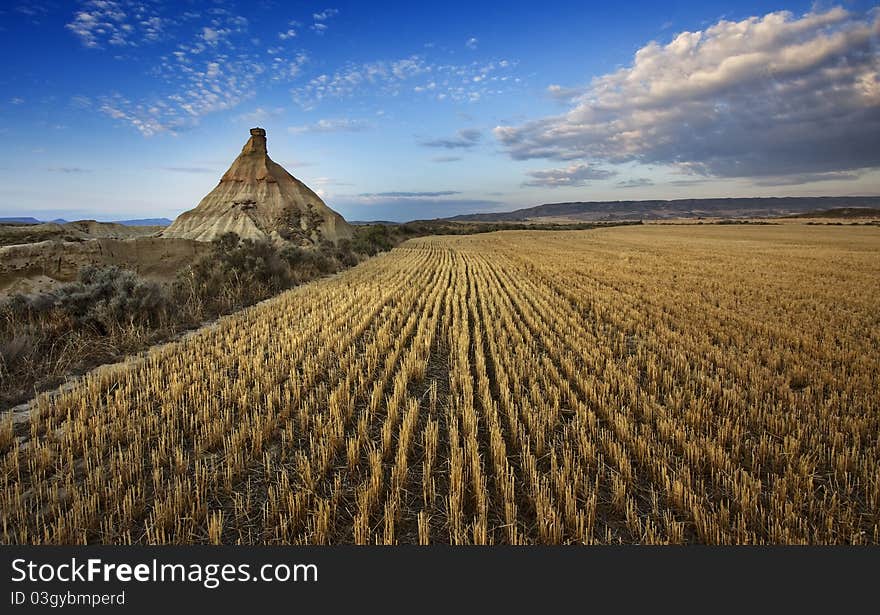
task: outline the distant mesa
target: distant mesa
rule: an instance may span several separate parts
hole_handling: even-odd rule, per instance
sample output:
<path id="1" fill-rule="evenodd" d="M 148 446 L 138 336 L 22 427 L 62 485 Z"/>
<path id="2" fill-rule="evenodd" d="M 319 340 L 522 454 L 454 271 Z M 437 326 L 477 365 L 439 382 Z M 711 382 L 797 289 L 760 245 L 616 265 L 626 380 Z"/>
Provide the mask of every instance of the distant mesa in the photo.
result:
<path id="1" fill-rule="evenodd" d="M 665 220 L 683 218 L 736 218 L 797 216 L 846 217 L 871 216 L 873 211 L 880 207 L 880 196 L 845 196 L 841 197 L 764 197 L 742 198 L 705 198 L 695 199 L 608 201 L 552 203 L 511 211 L 467 214 L 450 217 L 444 220 L 468 222 L 580 222 L 630 220 Z"/>
<path id="2" fill-rule="evenodd" d="M 41 220 L 31 217 L 0 217 L 0 224 L 39 224 Z"/>
<path id="3" fill-rule="evenodd" d="M 93 222 L 95 221 L 83 220 L 72 222 L 62 218 L 58 218 L 48 221 L 42 221 L 33 217 L 0 217 L 0 224 L 29 224 L 33 225 L 42 224 L 75 224 L 83 222 Z M 125 226 L 148 227 L 166 227 L 173 222 L 167 218 L 148 218 L 146 219 L 118 220 L 107 222 L 101 222 L 98 224 L 116 224 Z"/>
<path id="4" fill-rule="evenodd" d="M 262 128 L 251 128 L 249 139 L 238 156 L 213 190 L 205 196 L 195 208 L 183 213 L 162 233 L 162 237 L 211 241 L 228 232 L 234 232 L 244 239 L 292 242 L 304 245 L 327 240 L 335 242 L 340 239 L 353 237 L 353 229 L 342 216 L 328 207 L 318 195 L 269 157 L 267 152 L 266 131 Z"/>

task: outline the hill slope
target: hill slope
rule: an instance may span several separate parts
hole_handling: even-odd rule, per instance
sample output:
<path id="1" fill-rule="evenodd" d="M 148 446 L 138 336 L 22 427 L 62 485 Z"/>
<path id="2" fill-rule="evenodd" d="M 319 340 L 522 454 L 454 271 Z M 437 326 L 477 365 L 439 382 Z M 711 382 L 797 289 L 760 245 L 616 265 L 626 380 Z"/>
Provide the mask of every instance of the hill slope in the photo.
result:
<path id="1" fill-rule="evenodd" d="M 802 197 L 658 200 L 624 201 L 572 202 L 547 204 L 505 212 L 468 214 L 451 217 L 446 220 L 489 222 L 557 219 L 590 221 L 597 220 L 643 219 L 648 220 L 675 218 L 719 217 L 730 218 L 761 217 L 772 217 L 798 214 L 837 207 L 880 207 L 880 197 Z"/>

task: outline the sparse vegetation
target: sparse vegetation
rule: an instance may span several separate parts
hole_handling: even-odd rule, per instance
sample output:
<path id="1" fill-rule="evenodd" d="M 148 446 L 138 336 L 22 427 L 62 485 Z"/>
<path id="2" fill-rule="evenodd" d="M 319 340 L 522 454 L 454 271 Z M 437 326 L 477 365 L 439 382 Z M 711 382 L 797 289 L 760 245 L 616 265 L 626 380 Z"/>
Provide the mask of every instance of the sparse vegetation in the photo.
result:
<path id="1" fill-rule="evenodd" d="M 58 397 L 40 396 L 28 421 L 15 429 L 9 418 L 0 430 L 0 530 L 5 543 L 451 543 L 455 544 L 596 543 L 880 543 L 880 406 L 880 362 L 877 314 L 880 236 L 874 227 L 718 226 L 661 228 L 648 226 L 575 233 L 502 233 L 464 237 L 423 237 L 326 281 L 306 285 L 219 322 L 180 343 L 154 350 L 143 360 L 95 373 Z"/>

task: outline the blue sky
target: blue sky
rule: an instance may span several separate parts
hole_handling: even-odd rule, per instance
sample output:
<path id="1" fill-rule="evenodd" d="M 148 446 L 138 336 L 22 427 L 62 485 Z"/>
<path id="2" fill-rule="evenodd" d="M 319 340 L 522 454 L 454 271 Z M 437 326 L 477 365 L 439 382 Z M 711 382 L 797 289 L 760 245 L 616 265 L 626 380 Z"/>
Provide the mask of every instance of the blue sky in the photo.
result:
<path id="1" fill-rule="evenodd" d="M 270 155 L 349 219 L 412 219 L 508 209 L 560 201 L 749 196 L 880 194 L 880 13 L 874 3 L 648 2 L 441 3 L 228 1 L 90 0 L 78 2 L 6 2 L 0 10 L 0 42 L 5 60 L 0 82 L 0 216 L 31 215 L 44 219 L 173 217 L 198 203 L 234 159 L 254 125 L 267 128 Z"/>

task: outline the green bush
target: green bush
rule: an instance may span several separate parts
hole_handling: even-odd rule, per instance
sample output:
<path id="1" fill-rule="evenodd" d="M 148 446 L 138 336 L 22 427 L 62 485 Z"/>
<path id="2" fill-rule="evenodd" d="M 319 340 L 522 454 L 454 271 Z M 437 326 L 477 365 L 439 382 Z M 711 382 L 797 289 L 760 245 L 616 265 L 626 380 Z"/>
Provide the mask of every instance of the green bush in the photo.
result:
<path id="1" fill-rule="evenodd" d="M 387 225 L 379 224 L 361 226 L 356 228 L 354 237 L 351 243 L 351 249 L 356 252 L 370 256 L 372 256 L 380 252 L 387 251 L 393 248 L 397 242 L 391 230 Z"/>

